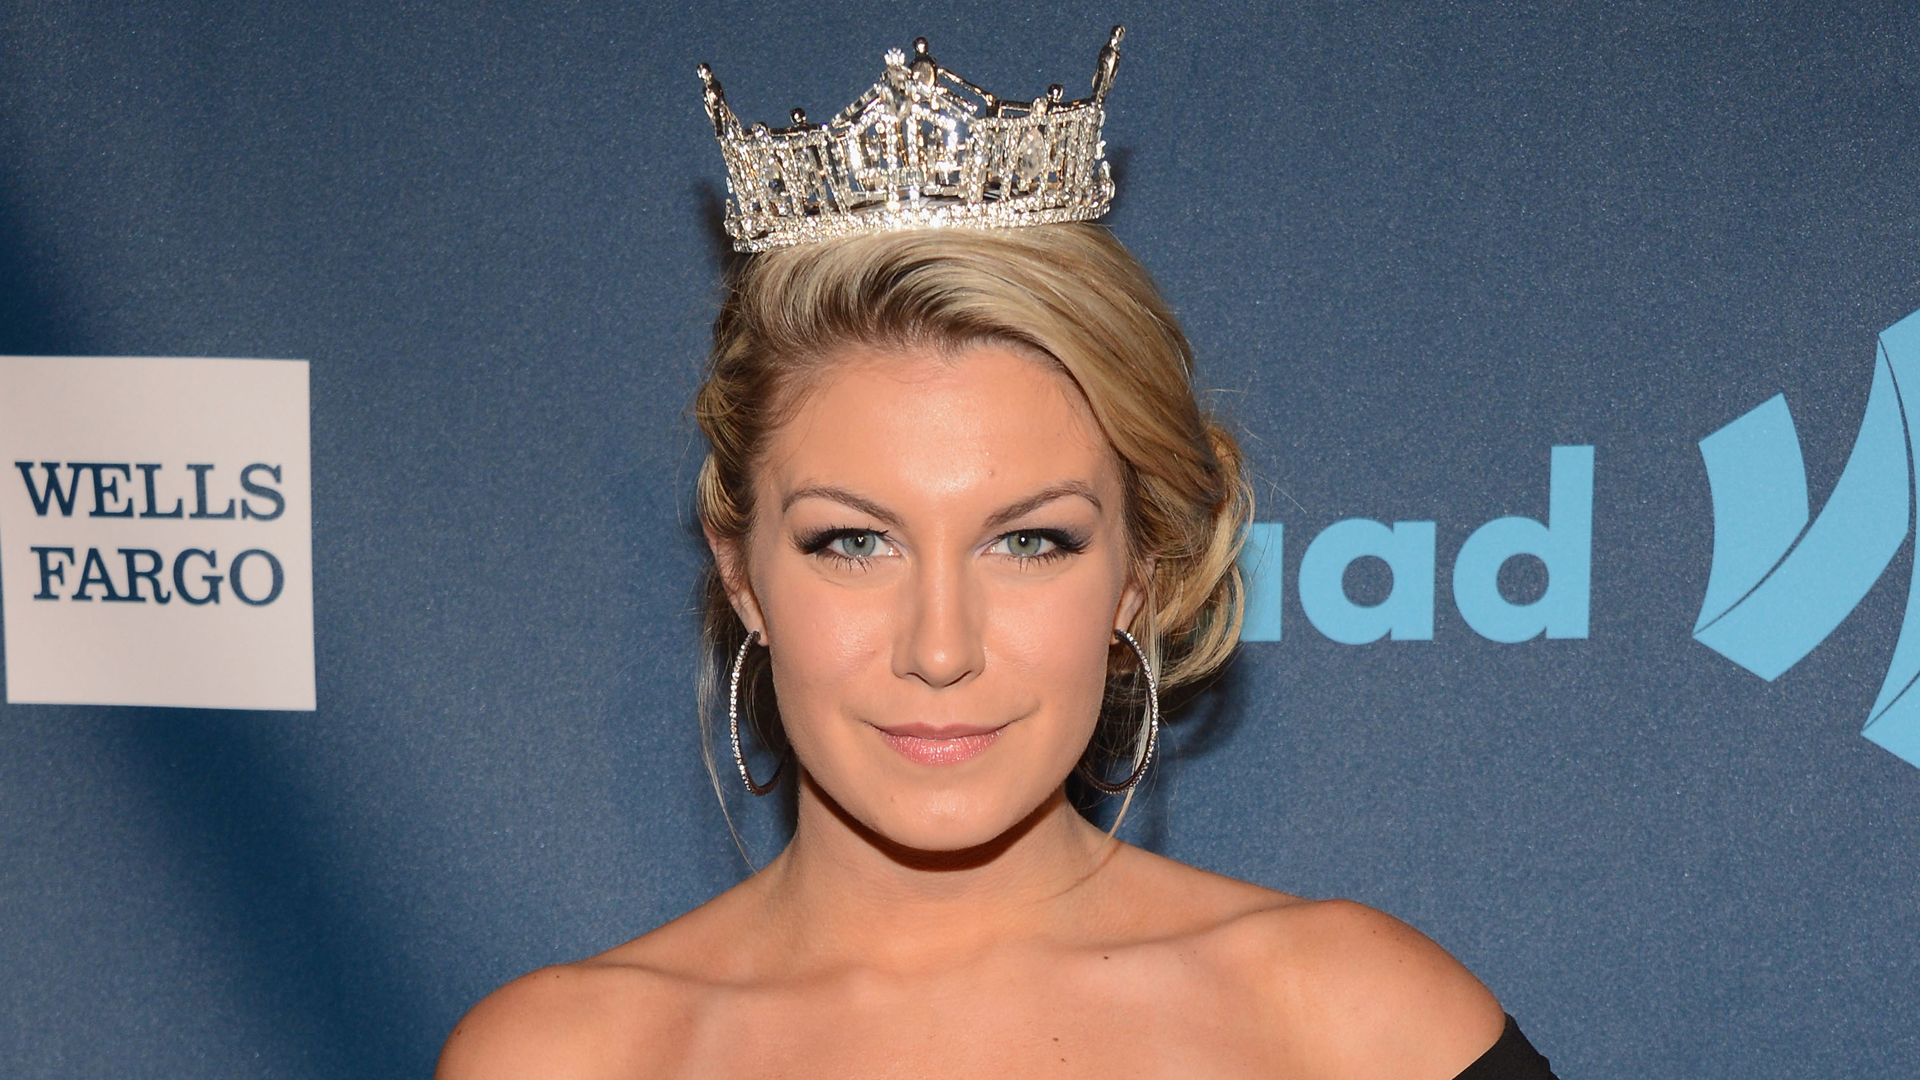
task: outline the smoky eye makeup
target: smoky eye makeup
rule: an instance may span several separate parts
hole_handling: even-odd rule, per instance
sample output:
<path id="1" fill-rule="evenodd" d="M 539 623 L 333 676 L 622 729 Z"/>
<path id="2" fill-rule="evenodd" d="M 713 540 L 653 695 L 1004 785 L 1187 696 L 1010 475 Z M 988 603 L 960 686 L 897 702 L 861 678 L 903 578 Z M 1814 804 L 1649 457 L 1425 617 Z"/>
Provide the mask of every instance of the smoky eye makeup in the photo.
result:
<path id="1" fill-rule="evenodd" d="M 1039 565 L 1082 553 L 1089 545 L 1090 537 L 1087 531 L 1048 527 L 1033 527 L 1007 531 L 994 538 L 982 552 L 1011 558 L 1024 565 Z M 863 527 L 829 526 L 800 533 L 793 540 L 801 554 L 862 565 L 869 559 L 889 553 L 892 549 L 891 537 L 883 530 Z"/>
<path id="2" fill-rule="evenodd" d="M 1029 565 L 1049 562 L 1083 552 L 1091 539 L 1085 531 L 1045 527 L 1035 527 L 1007 531 L 996 538 L 988 548 L 989 552 L 1007 556 Z"/>
<path id="3" fill-rule="evenodd" d="M 830 526 L 803 532 L 795 536 L 795 545 L 802 554 L 858 563 L 891 550 L 891 540 L 883 530 L 869 528 L 838 526 Z"/>

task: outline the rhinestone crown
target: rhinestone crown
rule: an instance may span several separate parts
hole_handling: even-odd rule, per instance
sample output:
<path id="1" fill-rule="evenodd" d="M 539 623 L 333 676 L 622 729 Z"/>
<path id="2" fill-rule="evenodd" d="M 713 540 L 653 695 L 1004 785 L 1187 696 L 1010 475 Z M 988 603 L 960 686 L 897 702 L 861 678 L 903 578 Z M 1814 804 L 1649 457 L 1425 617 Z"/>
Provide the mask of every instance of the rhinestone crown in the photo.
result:
<path id="1" fill-rule="evenodd" d="M 750 252 L 882 230 L 934 227 L 1001 228 L 1096 219 L 1108 209 L 1114 192 L 1101 138 L 1105 99 L 1113 83 L 1124 27 L 1115 27 L 1099 55 L 1089 98 L 1065 102 L 1060 84 L 1032 102 L 1002 100 L 936 64 L 923 37 L 915 40 L 913 57 L 891 50 L 881 80 L 825 124 L 809 124 L 803 110 L 793 109 L 791 126 L 772 130 L 760 123 L 743 129 L 707 64 L 699 65 L 706 105 L 730 177 L 725 226 L 737 251 Z"/>

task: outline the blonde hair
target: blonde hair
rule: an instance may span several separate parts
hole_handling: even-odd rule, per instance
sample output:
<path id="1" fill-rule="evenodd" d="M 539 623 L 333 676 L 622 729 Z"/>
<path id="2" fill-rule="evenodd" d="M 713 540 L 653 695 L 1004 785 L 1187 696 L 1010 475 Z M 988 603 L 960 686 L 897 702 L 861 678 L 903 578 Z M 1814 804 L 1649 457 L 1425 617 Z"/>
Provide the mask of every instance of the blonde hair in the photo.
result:
<path id="1" fill-rule="evenodd" d="M 1010 343 L 1049 358 L 1079 389 L 1119 461 L 1127 494 L 1126 519 L 1134 564 L 1148 598 L 1130 630 L 1152 657 L 1163 689 L 1191 683 L 1219 669 L 1237 644 L 1244 598 L 1236 558 L 1252 508 L 1236 440 L 1202 410 L 1192 387 L 1193 351 L 1147 272 L 1103 227 L 1069 224 L 1001 230 L 907 230 L 779 249 L 747 259 L 733 275 L 714 328 L 714 345 L 693 412 L 711 447 L 698 478 L 697 511 L 705 527 L 724 541 L 742 541 L 752 520 L 753 472 L 771 433 L 789 416 L 836 349 L 847 345 L 955 349 L 983 341 Z M 706 582 L 705 629 L 714 656 L 728 663 L 745 635 L 715 566 Z M 1115 664 L 1131 668 L 1130 653 Z"/>

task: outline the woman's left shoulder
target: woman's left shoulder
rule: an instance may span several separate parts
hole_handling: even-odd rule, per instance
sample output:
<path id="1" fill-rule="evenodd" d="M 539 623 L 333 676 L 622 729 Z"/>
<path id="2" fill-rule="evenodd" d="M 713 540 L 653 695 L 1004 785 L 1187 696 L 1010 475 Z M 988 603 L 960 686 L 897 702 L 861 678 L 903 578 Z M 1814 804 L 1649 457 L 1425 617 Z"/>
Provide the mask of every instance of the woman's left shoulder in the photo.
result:
<path id="1" fill-rule="evenodd" d="M 1232 997 L 1255 1004 L 1263 1030 L 1287 1045 L 1285 1055 L 1304 1075 L 1451 1079 L 1485 1052 L 1502 1034 L 1506 1015 L 1495 997 L 1466 967 L 1418 930 L 1383 912 L 1351 900 L 1306 900 L 1139 852 L 1130 861 L 1136 895 L 1155 896 L 1160 915 L 1205 967 Z"/>
<path id="2" fill-rule="evenodd" d="M 1391 915 L 1350 900 L 1309 901 L 1276 895 L 1275 903 L 1249 911 L 1220 927 L 1221 955 L 1233 957 L 1234 976 L 1293 1022 L 1286 1025 L 1301 1041 L 1295 1044 L 1315 1075 L 1454 1078 L 1501 1037 L 1506 1015 L 1494 995 L 1462 964 L 1424 934 Z"/>

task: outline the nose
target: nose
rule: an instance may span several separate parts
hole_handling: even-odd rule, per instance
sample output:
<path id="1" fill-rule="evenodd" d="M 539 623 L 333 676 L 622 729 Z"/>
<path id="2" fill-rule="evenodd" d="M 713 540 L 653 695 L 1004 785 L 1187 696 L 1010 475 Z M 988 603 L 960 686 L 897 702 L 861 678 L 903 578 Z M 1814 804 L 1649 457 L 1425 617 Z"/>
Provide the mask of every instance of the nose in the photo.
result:
<path id="1" fill-rule="evenodd" d="M 940 558 L 921 562 L 915 567 L 905 590 L 902 632 L 894 647 L 894 673 L 899 677 L 917 679 L 935 690 L 955 685 L 979 673 L 985 662 L 975 585 L 967 577 L 963 558 Z"/>

